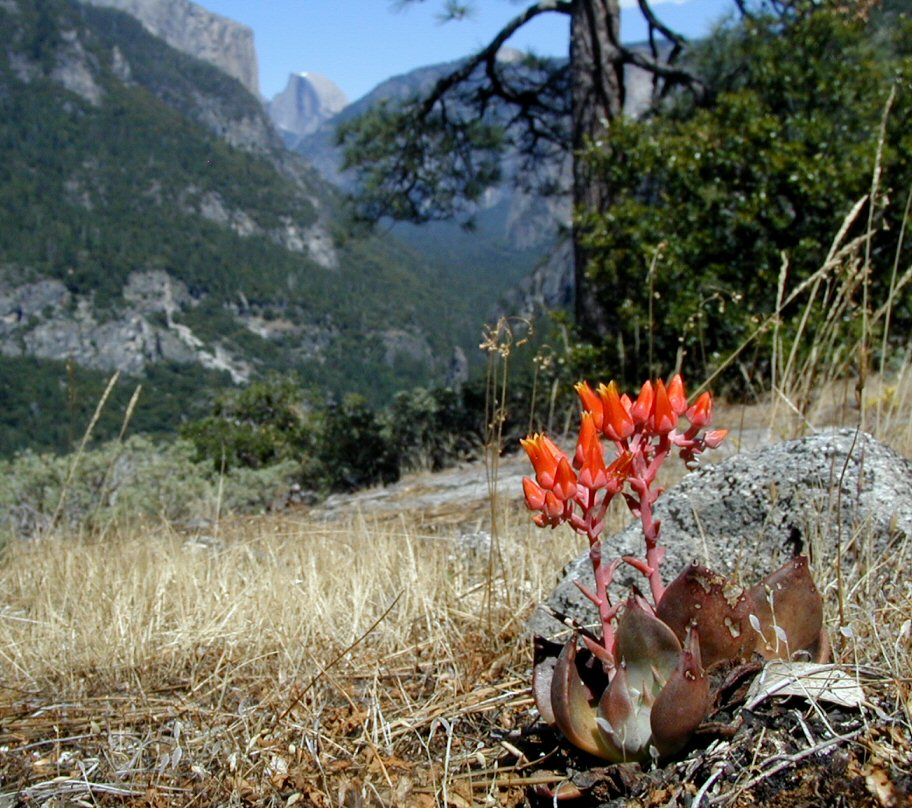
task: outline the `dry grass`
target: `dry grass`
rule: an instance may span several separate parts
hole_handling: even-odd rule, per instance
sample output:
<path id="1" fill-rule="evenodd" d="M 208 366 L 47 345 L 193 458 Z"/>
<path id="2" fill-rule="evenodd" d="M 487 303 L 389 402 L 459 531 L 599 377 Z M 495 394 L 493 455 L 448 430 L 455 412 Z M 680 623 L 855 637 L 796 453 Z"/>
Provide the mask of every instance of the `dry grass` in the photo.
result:
<path id="1" fill-rule="evenodd" d="M 188 539 L 161 525 L 96 542 L 64 536 L 8 546 L 0 578 L 0 694 L 0 793 L 43 802 L 53 796 L 97 800 L 108 798 L 207 804 L 282 804 L 295 793 L 307 796 L 305 804 L 348 804 L 347 791 L 380 804 L 435 804 L 446 787 L 458 791 L 468 763 L 496 758 L 489 732 L 501 715 L 528 703 L 525 684 L 530 657 L 525 642 L 516 640 L 525 613 L 553 586 L 555 571 L 568 556 L 567 536 L 521 528 L 502 515 L 511 537 L 502 544 L 511 561 L 488 626 L 481 618 L 487 552 L 448 535 L 421 532 L 419 519 L 377 525 L 358 519 L 349 524 L 316 524 L 291 516 L 240 521 L 224 526 L 218 539 L 208 544 Z"/>

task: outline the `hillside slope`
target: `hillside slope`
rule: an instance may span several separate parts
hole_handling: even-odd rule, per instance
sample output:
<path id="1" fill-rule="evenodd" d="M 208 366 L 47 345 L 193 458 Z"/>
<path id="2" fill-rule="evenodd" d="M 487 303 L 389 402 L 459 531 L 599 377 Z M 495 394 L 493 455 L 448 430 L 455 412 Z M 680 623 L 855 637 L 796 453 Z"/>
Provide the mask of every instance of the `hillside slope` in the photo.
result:
<path id="1" fill-rule="evenodd" d="M 59 392 L 55 401 L 40 393 L 15 399 L 29 411 L 5 416 L 9 431 L 0 448 L 8 450 L 41 437 L 28 433 L 35 410 L 49 417 L 59 410 L 61 391 L 69 385 L 62 362 L 108 374 L 116 369 L 142 377 L 157 366 L 175 368 L 196 402 L 205 398 L 199 386 L 213 374 L 235 384 L 271 370 L 296 370 L 308 382 L 338 391 L 359 390 L 378 403 L 397 389 L 441 378 L 454 347 L 477 343 L 478 318 L 447 272 L 384 234 L 366 238 L 345 237 L 338 196 L 302 159 L 285 151 L 259 103 L 237 80 L 164 44 L 124 12 L 61 0 L 8 0 L 0 5 L 0 202 L 0 377 L 15 379 L 27 360 L 31 378 L 49 373 L 40 389 Z M 169 412 L 185 414 L 188 403 L 177 398 Z"/>

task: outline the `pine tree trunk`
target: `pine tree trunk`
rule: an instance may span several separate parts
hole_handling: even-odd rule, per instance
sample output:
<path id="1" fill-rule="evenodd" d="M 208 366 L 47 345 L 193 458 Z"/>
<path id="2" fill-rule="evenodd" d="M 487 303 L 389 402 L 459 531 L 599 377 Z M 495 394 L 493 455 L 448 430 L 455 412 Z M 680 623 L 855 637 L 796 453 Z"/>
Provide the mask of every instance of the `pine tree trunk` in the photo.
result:
<path id="1" fill-rule="evenodd" d="M 619 48 L 620 26 L 619 0 L 576 0 L 572 9 L 570 55 L 572 68 L 573 146 L 573 199 L 575 211 L 582 210 L 604 211 L 610 203 L 611 190 L 591 172 L 579 157 L 580 151 L 590 142 L 600 143 L 609 148 L 608 137 L 611 124 L 622 112 L 624 100 L 624 84 L 623 65 Z M 583 232 L 579 224 L 574 222 L 573 233 L 576 322 L 585 338 L 592 340 L 603 339 L 613 331 L 611 313 L 600 302 L 586 271 L 589 257 L 582 243 Z"/>

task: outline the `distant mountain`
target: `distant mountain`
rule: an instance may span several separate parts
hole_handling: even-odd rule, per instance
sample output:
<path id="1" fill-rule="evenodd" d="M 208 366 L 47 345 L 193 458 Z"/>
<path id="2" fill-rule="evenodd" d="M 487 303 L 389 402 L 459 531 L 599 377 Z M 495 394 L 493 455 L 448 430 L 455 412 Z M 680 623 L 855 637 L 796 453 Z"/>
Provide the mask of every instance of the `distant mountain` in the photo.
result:
<path id="1" fill-rule="evenodd" d="M 434 222 L 418 226 L 402 223 L 388 225 L 392 234 L 432 261 L 451 268 L 455 277 L 464 277 L 468 288 L 489 290 L 478 316 L 490 322 L 502 313 L 517 314 L 520 308 L 529 309 L 513 291 L 540 266 L 553 266 L 549 260 L 559 244 L 561 230 L 570 224 L 570 199 L 558 196 L 547 198 L 523 192 L 508 182 L 487 192 L 478 207 L 473 228 L 469 231 L 454 222 Z M 342 153 L 336 144 L 336 131 L 339 125 L 360 115 L 382 100 L 402 100 L 429 91 L 441 76 L 459 66 L 459 61 L 422 67 L 383 81 L 368 94 L 350 104 L 308 132 L 285 133 L 285 140 L 329 181 L 346 192 L 354 190 L 353 178 L 341 172 Z M 565 307 L 573 292 L 565 287 L 571 276 L 569 271 L 563 273 L 565 282 L 558 296 L 547 300 L 552 307 Z M 505 156 L 505 175 L 510 177 L 515 154 Z M 510 49 L 503 49 L 501 58 L 515 60 L 519 53 Z M 509 302 L 503 299 L 509 293 Z"/>
<path id="2" fill-rule="evenodd" d="M 449 70 L 459 66 L 457 61 L 418 68 L 405 74 L 392 77 L 383 81 L 367 94 L 338 110 L 333 114 L 324 118 L 314 128 L 308 120 L 305 125 L 298 128 L 289 125 L 276 115 L 279 110 L 273 103 L 269 107 L 270 116 L 277 126 L 288 131 L 296 140 L 292 147 L 301 154 L 327 179 L 340 188 L 351 188 L 351 178 L 343 177 L 340 171 L 342 155 L 336 144 L 336 131 L 339 125 L 360 115 L 382 100 L 404 100 L 418 93 L 429 91 L 440 76 Z M 290 87 L 294 75 L 289 80 Z"/>
<path id="3" fill-rule="evenodd" d="M 284 90 L 273 97 L 267 106 L 269 115 L 290 148 L 294 147 L 301 138 L 316 131 L 323 122 L 341 112 L 348 104 L 348 99 L 340 88 L 328 78 L 314 73 L 303 72 L 289 75 L 288 81 Z"/>
<path id="4" fill-rule="evenodd" d="M 459 271 L 430 260 L 386 234 L 356 239 L 345 233 L 338 194 L 301 159 L 283 148 L 260 103 L 240 82 L 208 63 L 175 50 L 123 11 L 66 0 L 1 0 L 0 11 L 0 311 L 0 452 L 50 440 L 73 389 L 89 389 L 80 380 L 120 370 L 145 383 L 144 399 L 156 414 L 144 427 L 163 429 L 206 406 L 208 384 L 241 382 L 272 371 L 296 370 L 306 381 L 334 392 L 359 391 L 380 405 L 397 390 L 442 379 L 456 347 L 471 354 L 478 341 L 480 304 L 505 286 L 480 287 Z"/>

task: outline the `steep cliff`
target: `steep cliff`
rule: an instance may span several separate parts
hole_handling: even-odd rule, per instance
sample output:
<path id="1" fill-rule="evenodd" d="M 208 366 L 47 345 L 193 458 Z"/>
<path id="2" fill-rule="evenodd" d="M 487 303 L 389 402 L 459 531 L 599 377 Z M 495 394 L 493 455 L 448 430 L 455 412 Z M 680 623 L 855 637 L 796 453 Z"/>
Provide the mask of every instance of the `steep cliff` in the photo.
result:
<path id="1" fill-rule="evenodd" d="M 150 33 L 162 39 L 175 49 L 210 63 L 239 81 L 254 96 L 259 97 L 258 65 L 253 31 L 248 27 L 213 13 L 187 0 L 82 0 L 87 3 L 119 9 L 137 18 Z"/>

